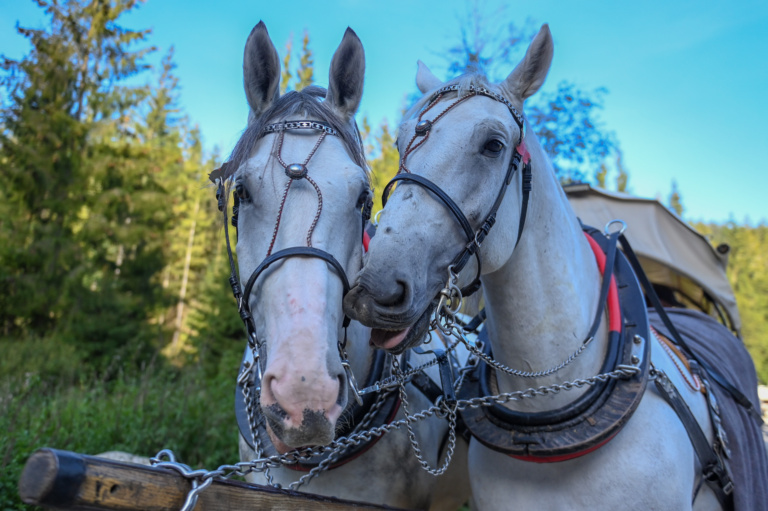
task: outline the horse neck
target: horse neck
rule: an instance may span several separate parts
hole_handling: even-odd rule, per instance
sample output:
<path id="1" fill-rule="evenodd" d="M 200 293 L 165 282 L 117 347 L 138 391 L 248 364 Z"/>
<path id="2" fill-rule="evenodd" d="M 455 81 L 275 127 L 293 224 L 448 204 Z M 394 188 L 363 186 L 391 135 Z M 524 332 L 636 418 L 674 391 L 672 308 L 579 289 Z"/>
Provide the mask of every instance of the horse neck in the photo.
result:
<path id="1" fill-rule="evenodd" d="M 541 148 L 535 142 L 528 146 L 534 156 L 533 183 L 528 216 L 521 239 L 512 256 L 500 269 L 483 277 L 483 288 L 488 314 L 487 329 L 495 358 L 506 365 L 524 371 L 543 371 L 556 366 L 565 360 L 581 346 L 593 322 L 599 293 L 600 277 L 593 253 L 558 181 L 548 165 L 535 163 L 546 161 Z M 607 344 L 607 335 L 602 323 L 594 342 L 574 361 L 555 373 L 545 377 L 525 378 L 496 372 L 500 392 L 508 392 L 595 375 L 601 366 Z M 527 400 L 510 406 L 517 409 L 541 410 L 562 406 L 580 395 L 584 390 L 558 394 L 548 399 Z M 508 217 L 497 221 L 517 225 L 517 217 Z"/>

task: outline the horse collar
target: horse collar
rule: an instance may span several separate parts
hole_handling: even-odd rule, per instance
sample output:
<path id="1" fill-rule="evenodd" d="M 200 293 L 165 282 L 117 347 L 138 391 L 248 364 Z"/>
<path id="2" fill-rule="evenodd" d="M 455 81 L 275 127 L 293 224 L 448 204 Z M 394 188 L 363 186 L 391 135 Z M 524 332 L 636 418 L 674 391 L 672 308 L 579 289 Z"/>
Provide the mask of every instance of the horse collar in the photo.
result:
<path id="1" fill-rule="evenodd" d="M 541 463 L 563 461 L 588 454 L 611 440 L 630 418 L 641 400 L 648 380 L 650 353 L 650 333 L 644 298 L 630 265 L 621 253 L 617 253 L 615 274 L 621 319 L 610 313 L 611 325 L 609 347 L 601 372 L 607 372 L 623 364 L 639 364 L 640 372 L 627 379 L 607 381 L 592 387 L 575 401 L 564 408 L 547 412 L 533 413 L 516 412 L 498 404 L 487 407 L 462 409 L 462 417 L 471 434 L 487 447 L 521 460 Z M 461 390 L 461 399 L 493 394 L 492 371 L 482 360 L 468 378 Z M 609 242 L 594 229 L 586 229 L 603 251 Z M 489 353 L 490 347 L 486 333 L 481 332 L 481 341 L 485 337 L 484 349 Z"/>

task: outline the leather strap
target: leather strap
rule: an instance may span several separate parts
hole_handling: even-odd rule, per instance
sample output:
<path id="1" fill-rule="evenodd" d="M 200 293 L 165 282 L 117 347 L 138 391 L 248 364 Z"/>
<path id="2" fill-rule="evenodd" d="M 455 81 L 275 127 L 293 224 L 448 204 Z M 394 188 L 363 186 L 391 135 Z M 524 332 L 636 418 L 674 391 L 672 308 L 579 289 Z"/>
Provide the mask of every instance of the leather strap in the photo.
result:
<path id="1" fill-rule="evenodd" d="M 293 247 L 287 249 L 281 250 L 264 259 L 252 273 L 247 282 L 243 292 L 243 302 L 241 309 L 249 310 L 248 301 L 253 286 L 258 277 L 265 269 L 278 260 L 290 257 L 298 256 L 313 257 L 321 259 L 325 261 L 335 269 L 343 284 L 343 295 L 346 295 L 350 287 L 345 271 L 337 260 L 329 253 L 319 249 L 311 247 Z M 350 318 L 345 314 L 343 325 L 346 329 L 350 322 Z"/>
<path id="2" fill-rule="evenodd" d="M 419 185 L 433 193 L 452 214 L 463 230 L 468 242 L 464 248 L 454 259 L 450 265 L 457 275 L 465 266 L 473 255 L 477 258 L 477 274 L 470 284 L 461 289 L 462 296 L 470 296 L 480 288 L 481 262 L 479 251 L 481 245 L 496 221 L 496 214 L 504 198 L 508 187 L 523 158 L 520 149 L 522 143 L 516 148 L 503 182 L 492 206 L 485 219 L 477 231 L 473 230 L 470 223 L 455 201 L 437 185 L 428 179 L 417 174 L 403 173 L 396 175 L 386 186 L 382 195 L 382 207 L 386 206 L 391 189 L 395 182 L 402 181 L 414 183 Z M 527 215 L 529 197 L 532 187 L 532 172 L 529 160 L 523 167 L 523 175 L 521 213 L 515 247 L 519 244 Z M 527 149 L 522 150 L 527 153 Z"/>
<path id="3" fill-rule="evenodd" d="M 762 417 L 747 397 L 711 366 L 698 359 L 675 327 L 666 312 L 652 285 L 644 271 L 637 257 L 626 238 L 622 234 L 619 238 L 626 255 L 631 264 L 647 295 L 676 344 L 685 350 L 688 356 L 697 362 L 706 372 L 708 376 L 730 394 L 736 402 L 745 408 L 747 412 L 761 424 L 763 423 Z"/>
<path id="4" fill-rule="evenodd" d="M 677 389 L 663 371 L 656 371 L 654 381 L 657 389 L 661 395 L 676 413 L 687 432 L 692 445 L 701 464 L 704 480 L 712 489 L 724 510 L 733 510 L 733 483 L 727 468 L 722 460 L 717 454 L 701 428 L 699 424 Z"/>

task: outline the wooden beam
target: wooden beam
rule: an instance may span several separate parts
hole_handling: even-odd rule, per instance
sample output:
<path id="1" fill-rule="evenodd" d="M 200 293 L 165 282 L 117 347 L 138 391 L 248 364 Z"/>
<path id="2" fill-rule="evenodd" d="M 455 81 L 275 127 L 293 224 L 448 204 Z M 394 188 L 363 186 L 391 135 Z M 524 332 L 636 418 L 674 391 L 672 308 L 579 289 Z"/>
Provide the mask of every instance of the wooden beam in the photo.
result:
<path id="1" fill-rule="evenodd" d="M 192 482 L 173 470 L 138 465 L 48 448 L 34 452 L 26 462 L 19 484 L 19 493 L 25 503 L 54 509 L 124 511 L 177 511 L 182 509 Z M 333 511 L 364 510 L 397 510 L 391 507 L 356 502 L 245 483 L 233 480 L 216 480 L 201 492 L 194 511 L 223 511 L 249 509 L 267 510 L 306 510 Z"/>

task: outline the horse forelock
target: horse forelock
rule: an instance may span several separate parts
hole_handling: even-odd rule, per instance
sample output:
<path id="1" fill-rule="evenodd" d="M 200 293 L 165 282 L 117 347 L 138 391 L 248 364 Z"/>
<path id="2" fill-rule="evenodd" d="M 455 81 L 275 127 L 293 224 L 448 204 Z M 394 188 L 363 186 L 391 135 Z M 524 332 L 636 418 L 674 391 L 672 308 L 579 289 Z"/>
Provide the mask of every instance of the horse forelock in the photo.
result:
<path id="1" fill-rule="evenodd" d="M 365 174 L 366 182 L 370 180 L 362 139 L 358 128 L 353 118 L 350 122 L 345 122 L 332 108 L 325 100 L 327 92 L 325 88 L 313 85 L 305 88 L 300 91 L 291 91 L 281 96 L 260 116 L 248 124 L 234 148 L 230 156 L 229 161 L 234 174 L 244 171 L 244 163 L 250 158 L 252 150 L 256 143 L 263 135 L 263 130 L 268 124 L 287 120 L 297 120 L 310 119 L 323 122 L 335 130 L 350 154 L 354 163 L 362 169 Z"/>

